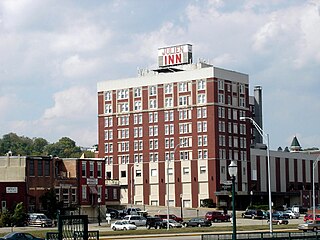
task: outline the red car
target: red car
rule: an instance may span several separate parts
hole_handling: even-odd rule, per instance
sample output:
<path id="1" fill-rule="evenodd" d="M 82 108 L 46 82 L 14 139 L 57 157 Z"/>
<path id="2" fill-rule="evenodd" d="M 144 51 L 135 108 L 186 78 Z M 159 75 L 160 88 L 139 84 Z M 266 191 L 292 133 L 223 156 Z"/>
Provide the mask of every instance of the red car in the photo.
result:
<path id="1" fill-rule="evenodd" d="M 308 221 L 312 221 L 313 219 L 313 215 L 311 214 L 306 214 L 304 217 L 304 222 Z M 315 220 L 320 220 L 320 214 L 318 214 L 315 216 Z"/>
<path id="2" fill-rule="evenodd" d="M 180 223 L 184 221 L 183 220 L 181 217 L 177 217 L 177 216 L 173 214 L 169 214 L 169 219 L 171 219 L 175 220 L 175 221 Z M 167 219 L 167 214 L 158 214 L 154 216 L 157 217 L 158 217 L 163 220 L 163 219 Z"/>
<path id="3" fill-rule="evenodd" d="M 206 219 L 212 222 L 225 222 L 230 221 L 231 217 L 231 216 L 220 211 L 209 211 L 211 212 L 207 212 L 205 216 Z"/>

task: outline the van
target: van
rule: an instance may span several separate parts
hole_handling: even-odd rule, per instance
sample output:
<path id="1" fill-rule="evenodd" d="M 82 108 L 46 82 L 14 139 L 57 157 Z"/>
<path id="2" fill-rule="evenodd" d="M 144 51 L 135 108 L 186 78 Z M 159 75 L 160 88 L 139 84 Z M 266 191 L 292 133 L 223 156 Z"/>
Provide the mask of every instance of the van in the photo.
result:
<path id="1" fill-rule="evenodd" d="M 45 214 L 41 213 L 30 213 L 29 215 L 28 213 L 27 221 L 29 226 L 35 226 L 48 227 L 52 227 L 53 225 L 53 221 L 46 216 Z"/>
<path id="2" fill-rule="evenodd" d="M 129 221 L 128 222 L 136 225 L 137 226 L 146 226 L 146 218 L 143 217 L 139 215 L 128 215 L 124 217 L 123 220 Z"/>

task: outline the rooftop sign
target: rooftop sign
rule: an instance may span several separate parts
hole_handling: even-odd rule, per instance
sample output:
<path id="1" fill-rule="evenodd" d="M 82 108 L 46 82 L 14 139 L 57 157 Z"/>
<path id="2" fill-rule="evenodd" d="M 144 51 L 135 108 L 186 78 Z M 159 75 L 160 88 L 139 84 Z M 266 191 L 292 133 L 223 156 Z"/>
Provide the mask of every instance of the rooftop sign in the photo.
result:
<path id="1" fill-rule="evenodd" d="M 185 64 L 192 63 L 192 45 L 190 44 L 183 44 L 185 45 L 180 45 L 172 46 L 161 48 L 158 49 L 158 61 L 159 67 L 163 67 L 170 66 Z"/>

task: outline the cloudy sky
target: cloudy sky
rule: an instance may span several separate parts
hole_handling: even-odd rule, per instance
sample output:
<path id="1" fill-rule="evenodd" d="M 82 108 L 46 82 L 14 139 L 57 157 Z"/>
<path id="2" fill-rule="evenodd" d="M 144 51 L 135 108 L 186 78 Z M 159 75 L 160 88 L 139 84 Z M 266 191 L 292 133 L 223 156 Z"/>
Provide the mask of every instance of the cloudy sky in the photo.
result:
<path id="1" fill-rule="evenodd" d="M 270 143 L 272 148 L 289 146 L 295 134 L 303 148 L 312 147 L 320 147 L 320 93 L 320 0 L 314 0 L 173 0 L 152 1 L 148 0 L 72 0 L 68 1 L 46 0 L 0 0 L 0 136 L 12 132 L 29 137 L 42 137 L 53 143 L 65 136 L 72 138 L 79 146 L 91 146 L 97 143 L 97 82 L 110 79 L 118 79 L 137 76 L 137 68 L 152 68 L 156 66 L 158 47 L 190 42 L 193 46 L 194 59 L 203 58 L 216 66 L 249 74 L 251 93 L 255 85 L 261 85 L 263 89 L 264 130 L 270 134 Z"/>

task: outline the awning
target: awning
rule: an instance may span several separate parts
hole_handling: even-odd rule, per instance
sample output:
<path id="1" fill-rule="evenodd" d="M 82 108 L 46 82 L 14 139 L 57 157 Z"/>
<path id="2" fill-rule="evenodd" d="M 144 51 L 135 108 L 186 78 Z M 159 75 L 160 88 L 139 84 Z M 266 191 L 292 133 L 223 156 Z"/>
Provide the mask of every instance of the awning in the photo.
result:
<path id="1" fill-rule="evenodd" d="M 90 193 L 94 194 L 98 194 L 97 190 L 94 186 L 90 186 Z"/>

